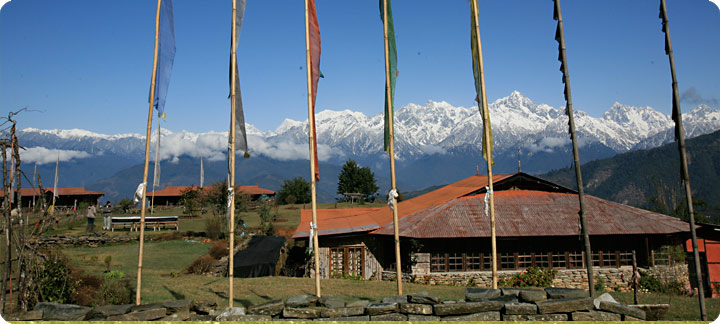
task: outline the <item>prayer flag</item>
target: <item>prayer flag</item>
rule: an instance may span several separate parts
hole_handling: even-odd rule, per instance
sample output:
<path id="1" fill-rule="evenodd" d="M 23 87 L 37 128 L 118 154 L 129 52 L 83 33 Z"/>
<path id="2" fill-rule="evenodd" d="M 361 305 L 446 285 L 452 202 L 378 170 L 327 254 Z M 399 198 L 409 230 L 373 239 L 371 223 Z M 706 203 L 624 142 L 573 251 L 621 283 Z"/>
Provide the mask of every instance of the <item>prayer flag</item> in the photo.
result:
<path id="1" fill-rule="evenodd" d="M 489 111 L 487 107 L 486 99 L 482 94 L 482 84 L 484 81 L 482 76 L 481 63 L 482 55 L 480 47 L 480 41 L 478 21 L 479 18 L 476 5 L 474 3 L 471 7 L 471 39 L 472 59 L 473 71 L 476 93 L 476 99 L 481 116 L 483 120 L 483 127 L 488 127 L 490 135 L 488 142 L 483 135 L 482 152 L 484 158 L 494 165 L 494 161 L 492 156 L 493 148 L 493 142 L 492 131 L 490 122 Z"/>
<path id="2" fill-rule="evenodd" d="M 317 87 L 319 79 L 322 75 L 320 68 L 321 44 L 321 40 L 315 2 L 315 0 L 307 0 L 308 22 L 309 52 L 310 60 L 311 86 L 312 104 L 312 129 L 309 130 L 314 141 L 312 149 L 313 151 L 315 169 L 314 174 L 315 179 L 319 181 L 319 170 L 317 142 L 315 119 L 315 109 L 317 93 Z"/>
<path id="3" fill-rule="evenodd" d="M 397 54 L 393 20 L 390 0 L 385 0 L 387 15 L 387 26 L 389 74 L 390 84 L 385 86 L 390 88 L 390 94 L 388 99 L 388 91 L 385 91 L 385 116 L 384 139 L 384 147 L 386 152 L 389 152 L 390 148 L 390 144 L 391 128 L 393 128 L 393 122 L 390 118 L 390 110 L 393 106 L 396 80 L 398 72 L 397 67 Z M 379 0 L 381 20 L 385 23 L 385 16 L 384 0 Z"/>
<path id="4" fill-rule="evenodd" d="M 157 111 L 159 117 L 165 118 L 164 108 L 173 64 L 176 50 L 174 27 L 173 6 L 172 0 L 161 0 L 160 10 L 158 56 L 153 105 Z"/>
<path id="5" fill-rule="evenodd" d="M 232 69 L 232 60 L 235 59 L 235 76 L 234 80 L 235 84 L 235 118 L 236 132 L 235 136 L 236 150 L 242 150 L 244 153 L 244 157 L 249 157 L 249 153 L 248 148 L 243 106 L 239 80 L 237 58 L 232 56 L 232 50 L 231 48 L 230 69 Z M 241 30 L 244 17 L 244 13 L 246 6 L 246 0 L 238 0 L 236 3 L 236 16 L 234 40 L 235 48 L 234 50 L 237 50 L 237 45 L 239 42 L 239 35 Z M 231 83 L 233 82 L 232 77 L 232 70 L 230 70 L 229 78 Z"/>

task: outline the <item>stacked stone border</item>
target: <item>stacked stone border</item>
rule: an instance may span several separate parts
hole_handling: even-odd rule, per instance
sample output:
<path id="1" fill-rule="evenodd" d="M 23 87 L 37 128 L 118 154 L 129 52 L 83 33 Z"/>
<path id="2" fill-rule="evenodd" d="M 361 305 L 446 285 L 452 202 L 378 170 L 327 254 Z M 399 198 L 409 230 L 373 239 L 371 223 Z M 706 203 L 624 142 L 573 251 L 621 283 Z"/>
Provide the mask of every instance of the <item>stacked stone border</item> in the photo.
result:
<path id="1" fill-rule="evenodd" d="M 654 320 L 662 319 L 669 305 L 656 306 L 640 305 L 628 306 L 615 302 L 608 293 L 592 299 L 585 290 L 561 288 L 529 289 L 506 288 L 500 289 L 466 288 L 464 300 L 446 300 L 423 293 L 411 294 L 384 298 L 380 301 L 363 300 L 350 302 L 338 297 L 317 297 L 310 295 L 295 296 L 284 300 L 276 300 L 246 308 L 242 307 L 218 309 L 214 302 L 178 300 L 142 305 L 107 305 L 94 308 L 56 303 L 40 303 L 30 312 L 3 315 L 6 320 L 46 320 L 77 321 L 82 320 L 105 321 L 228 321 L 314 320 L 321 321 L 424 321 L 431 320 L 454 321 L 609 321 Z"/>

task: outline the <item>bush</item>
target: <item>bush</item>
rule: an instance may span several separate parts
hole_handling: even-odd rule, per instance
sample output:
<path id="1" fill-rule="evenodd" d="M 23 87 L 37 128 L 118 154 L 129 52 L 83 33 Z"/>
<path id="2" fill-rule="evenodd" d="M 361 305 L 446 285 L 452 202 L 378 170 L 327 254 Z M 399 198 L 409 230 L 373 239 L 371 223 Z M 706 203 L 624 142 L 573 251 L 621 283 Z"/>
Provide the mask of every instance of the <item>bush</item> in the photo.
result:
<path id="1" fill-rule="evenodd" d="M 108 272 L 103 275 L 104 279 L 108 280 L 115 279 L 121 279 L 125 277 L 125 273 L 119 270 L 113 270 L 109 272 Z"/>
<path id="2" fill-rule="evenodd" d="M 646 290 L 650 292 L 662 292 L 662 284 L 659 278 L 653 275 L 649 275 L 646 273 L 641 271 L 641 276 L 638 281 L 638 288 Z"/>
<path id="3" fill-rule="evenodd" d="M 84 306 L 92 306 L 97 300 L 98 293 L 98 289 L 94 287 L 88 286 L 81 286 L 72 294 L 69 301 L 73 304 Z"/>
<path id="4" fill-rule="evenodd" d="M 105 305 L 109 304 L 118 305 L 129 304 L 134 302 L 133 298 L 134 292 L 130 285 L 129 281 L 114 279 L 110 279 L 105 281 L 102 287 L 98 293 L 99 304 Z"/>
<path id="5" fill-rule="evenodd" d="M 597 292 L 601 293 L 605 291 L 605 282 L 603 278 L 601 277 L 596 277 L 594 286 L 595 292 Z"/>
<path id="6" fill-rule="evenodd" d="M 49 302 L 65 303 L 69 301 L 71 296 L 78 287 L 78 279 L 72 278 L 68 259 L 60 253 L 52 253 L 43 264 L 43 268 L 39 275 L 38 286 L 40 290 L 39 300 Z"/>
<path id="7" fill-rule="evenodd" d="M 529 267 L 524 272 L 518 273 L 509 278 L 505 277 L 501 279 L 499 285 L 503 286 L 518 287 L 547 287 L 551 285 L 554 278 L 557 273 L 557 269 L 536 267 Z"/>
<path id="8" fill-rule="evenodd" d="M 229 254 L 229 245 L 228 241 L 224 240 L 220 240 L 213 243 L 208 253 L 211 257 L 215 259 L 219 259 Z"/>
<path id="9" fill-rule="evenodd" d="M 210 216 L 205 219 L 205 230 L 208 237 L 215 240 L 223 236 L 224 223 L 225 217 L 220 215 Z"/>
<path id="10" fill-rule="evenodd" d="M 202 255 L 195 260 L 188 266 L 185 268 L 185 272 L 189 274 L 202 274 L 210 271 L 217 262 L 218 261 L 209 255 Z"/>

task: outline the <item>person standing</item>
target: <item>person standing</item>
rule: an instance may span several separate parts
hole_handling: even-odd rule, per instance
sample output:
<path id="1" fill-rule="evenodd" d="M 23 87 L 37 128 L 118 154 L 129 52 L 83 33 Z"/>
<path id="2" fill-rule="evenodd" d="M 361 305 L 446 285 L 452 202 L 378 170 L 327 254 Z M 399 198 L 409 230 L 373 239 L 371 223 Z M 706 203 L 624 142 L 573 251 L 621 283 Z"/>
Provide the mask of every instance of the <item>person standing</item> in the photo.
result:
<path id="1" fill-rule="evenodd" d="M 103 230 L 111 230 L 111 213 L 112 209 L 110 201 L 107 201 L 106 205 L 103 208 Z"/>
<path id="2" fill-rule="evenodd" d="M 86 214 L 87 220 L 87 225 L 86 232 L 91 233 L 89 232 L 94 232 L 94 223 L 97 211 L 94 203 L 91 202 L 88 208 L 87 215 Z"/>

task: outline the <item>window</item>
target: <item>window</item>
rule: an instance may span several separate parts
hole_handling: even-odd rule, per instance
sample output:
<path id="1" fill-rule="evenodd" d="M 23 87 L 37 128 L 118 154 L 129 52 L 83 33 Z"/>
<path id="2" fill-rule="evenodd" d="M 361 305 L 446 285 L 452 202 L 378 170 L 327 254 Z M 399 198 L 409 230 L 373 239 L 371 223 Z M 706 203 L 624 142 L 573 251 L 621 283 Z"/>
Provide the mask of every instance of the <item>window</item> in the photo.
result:
<path id="1" fill-rule="evenodd" d="M 446 264 L 445 261 L 445 255 L 443 254 L 438 253 L 434 253 L 432 254 L 431 255 L 431 272 L 447 272 Z"/>
<path id="2" fill-rule="evenodd" d="M 565 253 L 557 252 L 553 252 L 552 255 L 552 267 L 555 268 L 566 268 L 567 266 L 567 259 Z"/>
<path id="3" fill-rule="evenodd" d="M 345 247 L 330 248 L 330 274 L 331 278 L 339 278 L 345 276 L 355 276 L 364 277 L 364 246 L 343 246 Z"/>
<path id="4" fill-rule="evenodd" d="M 499 270 L 506 270 L 525 269 L 532 266 L 546 268 L 571 269 L 585 267 L 584 259 L 585 255 L 580 251 L 569 251 L 565 252 L 526 252 L 522 253 L 508 252 L 498 252 L 498 264 Z M 491 254 L 486 252 L 481 253 L 475 252 L 455 252 L 451 253 L 431 253 L 431 272 L 487 271 L 492 269 Z M 625 251 L 612 251 L 608 250 L 593 252 L 593 259 L 594 267 L 614 267 L 632 265 L 632 253 Z"/>

